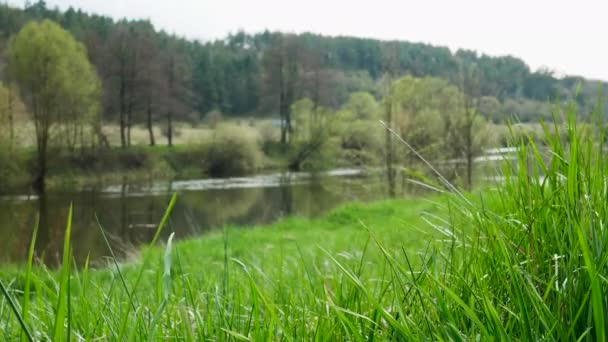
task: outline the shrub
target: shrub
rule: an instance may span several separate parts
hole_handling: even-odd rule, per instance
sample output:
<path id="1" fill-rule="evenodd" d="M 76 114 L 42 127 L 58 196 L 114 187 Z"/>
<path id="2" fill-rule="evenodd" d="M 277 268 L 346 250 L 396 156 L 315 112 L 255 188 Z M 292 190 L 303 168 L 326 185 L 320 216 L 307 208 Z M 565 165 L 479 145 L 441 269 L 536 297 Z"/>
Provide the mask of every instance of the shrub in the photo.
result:
<path id="1" fill-rule="evenodd" d="M 9 188 L 16 185 L 23 185 L 28 181 L 29 173 L 27 170 L 27 164 L 24 156 L 14 153 L 10 153 L 9 148 L 0 142 L 0 193 Z"/>
<path id="2" fill-rule="evenodd" d="M 342 135 L 342 147 L 346 149 L 365 150 L 380 152 L 383 146 L 383 128 L 376 121 L 360 120 L 356 120 L 344 128 Z"/>
<path id="3" fill-rule="evenodd" d="M 263 145 L 269 145 L 276 142 L 280 141 L 280 129 L 273 125 L 272 121 L 265 121 L 257 125 L 257 129 L 260 135 L 261 139 Z"/>
<path id="4" fill-rule="evenodd" d="M 223 119 L 223 115 L 220 111 L 216 110 L 212 110 L 205 115 L 205 121 L 208 126 L 212 129 L 215 129 L 221 123 Z"/>
<path id="5" fill-rule="evenodd" d="M 242 126 L 224 124 L 219 126 L 214 133 L 212 140 L 207 146 L 204 161 L 205 171 L 210 175 L 216 177 L 241 175 L 254 172 L 261 167 L 263 155 L 259 143 L 259 137 L 252 129 Z"/>

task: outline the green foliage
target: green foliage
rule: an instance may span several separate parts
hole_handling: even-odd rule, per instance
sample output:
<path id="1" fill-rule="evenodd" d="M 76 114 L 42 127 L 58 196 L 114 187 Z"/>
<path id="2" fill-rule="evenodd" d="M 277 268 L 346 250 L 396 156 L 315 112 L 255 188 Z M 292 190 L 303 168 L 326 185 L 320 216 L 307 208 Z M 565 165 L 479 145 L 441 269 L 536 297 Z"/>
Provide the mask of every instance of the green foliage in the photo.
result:
<path id="1" fill-rule="evenodd" d="M 205 151 L 203 165 L 205 171 L 208 175 L 221 177 L 242 175 L 256 171 L 261 167 L 263 160 L 263 156 L 260 145 L 259 138 L 256 133 L 245 127 L 228 124 L 222 124 L 217 127 L 213 135 L 212 141 L 205 146 Z"/>
<path id="2" fill-rule="evenodd" d="M 379 120 L 379 110 L 378 105 L 374 97 L 370 93 L 364 92 L 356 92 L 349 95 L 348 101 L 344 104 L 342 108 L 352 113 L 355 120 Z"/>
<path id="3" fill-rule="evenodd" d="M 492 96 L 485 96 L 478 99 L 477 109 L 483 117 L 496 123 L 500 122 L 500 121 L 503 116 L 501 105 L 499 100 Z"/>
<path id="4" fill-rule="evenodd" d="M 501 116 L 508 121 L 525 122 L 535 122 L 540 117 L 546 119 L 551 119 L 551 112 L 549 103 L 526 99 L 506 99 L 503 103 L 502 113 L 505 113 Z"/>
<path id="5" fill-rule="evenodd" d="M 89 62 L 85 47 L 79 43 L 66 31 L 50 20 L 39 22 L 31 22 L 26 25 L 11 39 L 8 50 L 9 72 L 18 85 L 24 100 L 31 112 L 36 134 L 37 160 L 35 186 L 38 190 L 43 190 L 48 169 L 47 155 L 52 134 L 57 123 L 62 122 L 64 130 L 59 138 L 70 148 L 74 147 L 76 139 L 81 138 L 80 145 L 85 145 L 85 137 L 93 137 L 91 145 L 96 142 L 97 133 L 100 131 L 98 118 L 100 87 L 95 71 Z M 85 124 L 88 129 L 85 134 Z"/>
<path id="6" fill-rule="evenodd" d="M 40 22 L 32 22 L 28 24 L 11 40 L 8 52 L 10 72 L 19 86 L 27 104 L 31 109 L 36 120 L 45 120 L 52 124 L 60 120 L 71 121 L 96 115 L 99 108 L 98 98 L 100 94 L 100 85 L 94 69 L 88 61 L 87 53 L 85 47 L 74 40 L 72 36 L 58 25 L 48 20 Z"/>
<path id="7" fill-rule="evenodd" d="M 340 140 L 339 135 L 343 125 L 340 115 L 329 108 L 317 106 L 309 98 L 303 98 L 292 105 L 291 109 L 293 117 L 295 121 L 295 126 L 290 145 L 289 168 L 295 170 L 321 170 L 334 166 L 340 144 Z"/>
<path id="8" fill-rule="evenodd" d="M 27 162 L 24 157 L 24 156 L 10 152 L 10 148 L 8 142 L 3 139 L 0 139 L 0 193 L 5 191 L 16 184 L 22 184 L 28 180 L 29 180 L 29 174 L 27 171 Z"/>
<path id="9" fill-rule="evenodd" d="M 450 128 L 446 126 L 447 118 L 455 117 L 462 111 L 461 94 L 456 87 L 443 80 L 434 78 L 421 78 L 405 77 L 394 82 L 391 93 L 391 97 L 396 111 L 395 115 L 394 124 L 400 134 L 415 150 L 429 158 L 441 156 L 444 145 L 442 139 Z M 402 150 L 397 154 L 409 161 L 413 159 L 412 151 L 401 146 Z"/>
<path id="10" fill-rule="evenodd" d="M 383 141 L 382 136 L 383 132 L 383 128 L 377 120 L 355 120 L 354 121 L 346 122 L 340 135 L 342 140 L 342 147 L 345 149 L 349 149 L 361 151 L 363 150 L 380 154 L 383 147 Z"/>

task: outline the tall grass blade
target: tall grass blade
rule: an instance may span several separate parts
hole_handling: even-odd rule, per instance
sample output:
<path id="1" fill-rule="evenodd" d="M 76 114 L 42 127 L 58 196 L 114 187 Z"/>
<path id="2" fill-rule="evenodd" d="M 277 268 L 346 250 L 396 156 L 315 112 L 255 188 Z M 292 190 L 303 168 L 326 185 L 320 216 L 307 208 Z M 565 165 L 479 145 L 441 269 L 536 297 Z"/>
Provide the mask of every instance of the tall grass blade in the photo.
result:
<path id="1" fill-rule="evenodd" d="M 66 338 L 65 323 L 68 307 L 68 299 L 70 295 L 68 285 L 69 280 L 70 282 L 70 258 L 71 252 L 70 241 L 72 222 L 73 206 L 70 204 L 68 215 L 67 224 L 65 232 L 63 247 L 63 251 L 62 266 L 60 280 L 60 285 L 58 298 L 58 302 L 56 308 L 56 312 L 54 330 L 54 336 L 53 340 L 58 341 Z M 68 331 L 67 340 L 69 340 L 69 316 L 68 319 Z"/>
<path id="2" fill-rule="evenodd" d="M 155 245 L 169 218 L 175 204 L 177 200 L 177 195 L 175 192 L 172 197 L 164 214 L 158 226 L 155 235 L 150 243 L 150 247 Z M 139 286 L 143 276 L 144 272 L 148 265 L 149 259 L 145 258 L 140 268 L 138 273 L 134 284 L 133 284 L 131 293 L 129 296 L 129 301 L 132 301 L 132 297 Z M 120 326 L 119 335 L 119 340 L 123 339 L 127 327 L 128 319 L 130 315 L 131 306 L 129 306 L 123 316 L 122 322 Z"/>
<path id="3" fill-rule="evenodd" d="M 172 241 L 174 237 L 175 233 L 171 233 L 167 242 L 165 250 L 164 261 L 164 271 L 162 276 L 163 294 L 163 298 L 150 326 L 149 330 L 151 333 L 148 340 L 153 341 L 155 340 L 156 332 L 156 326 L 169 300 L 170 291 L 171 283 L 171 271 L 172 259 L 171 255 L 172 249 Z"/>
<path id="4" fill-rule="evenodd" d="M 39 226 L 39 214 L 37 217 L 35 226 L 32 235 L 30 245 L 28 251 L 27 263 L 26 268 L 24 290 L 23 297 L 22 312 L 22 316 L 25 323 L 27 323 L 30 295 L 31 282 L 32 270 L 33 259 Z M 22 336 L 23 341 L 24 336 Z"/>
<path id="5" fill-rule="evenodd" d="M 11 309 L 17 318 L 22 330 L 25 334 L 29 342 L 30 341 L 34 341 L 33 337 L 26 324 L 18 309 L 17 305 L 6 289 L 2 281 L 0 279 L 0 288 Z"/>

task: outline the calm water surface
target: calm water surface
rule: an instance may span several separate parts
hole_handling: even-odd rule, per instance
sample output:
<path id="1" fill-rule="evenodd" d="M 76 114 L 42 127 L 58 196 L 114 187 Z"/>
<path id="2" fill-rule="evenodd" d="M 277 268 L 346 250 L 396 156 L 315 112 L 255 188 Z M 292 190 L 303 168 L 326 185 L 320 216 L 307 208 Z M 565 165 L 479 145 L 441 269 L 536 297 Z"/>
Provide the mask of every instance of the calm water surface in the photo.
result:
<path id="1" fill-rule="evenodd" d="M 25 195 L 0 197 L 0 264 L 25 262 L 33 228 L 39 214 L 41 223 L 36 244 L 36 253 L 38 260 L 50 266 L 59 264 L 62 251 L 62 244 L 69 205 L 73 203 L 72 241 L 75 259 L 81 264 L 89 254 L 93 265 L 106 265 L 108 252 L 102 237 L 97 220 L 107 233 L 113 248 L 119 258 L 124 259 L 135 253 L 139 245 L 150 241 L 173 193 L 178 193 L 178 200 L 163 234 L 165 240 L 172 231 L 179 238 L 193 237 L 226 225 L 248 226 L 269 223 L 285 216 L 295 216 L 316 217 L 345 202 L 354 201 L 367 201 L 385 197 L 386 192 L 382 175 L 370 176 L 355 170 L 336 170 L 318 175 L 299 173 L 273 174 L 242 178 L 216 179 L 163 182 L 145 185 L 122 184 L 103 188 L 72 191 L 52 191 L 43 196 Z"/>

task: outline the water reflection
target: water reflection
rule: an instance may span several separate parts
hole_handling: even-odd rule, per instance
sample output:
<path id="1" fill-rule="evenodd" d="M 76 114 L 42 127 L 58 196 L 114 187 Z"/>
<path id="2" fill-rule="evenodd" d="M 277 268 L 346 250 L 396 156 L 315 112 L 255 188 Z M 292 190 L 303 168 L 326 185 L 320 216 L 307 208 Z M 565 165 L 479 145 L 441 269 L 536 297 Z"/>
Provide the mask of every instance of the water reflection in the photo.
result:
<path id="1" fill-rule="evenodd" d="M 39 215 L 40 225 L 36 247 L 36 256 L 39 261 L 52 266 L 60 263 L 64 233 L 69 205 L 73 202 L 72 242 L 76 261 L 81 263 L 89 256 L 94 265 L 105 264 L 108 253 L 97 222 L 104 228 L 116 255 L 123 260 L 136 251 L 136 247 L 151 240 L 173 192 L 178 192 L 178 199 L 162 237 L 166 239 L 172 231 L 179 238 L 199 235 L 206 231 L 226 225 L 248 226 L 267 223 L 284 216 L 317 216 L 346 201 L 370 200 L 385 196 L 386 190 L 382 175 L 364 177 L 355 170 L 341 170 L 317 176 L 303 173 L 291 173 L 232 179 L 183 181 L 138 185 L 124 183 L 116 186 L 78 191 L 55 191 L 29 197 L 17 196 L 0 198 L 0 233 L 3 238 L 0 244 L 0 263 L 19 263 L 25 260 L 33 229 Z"/>

